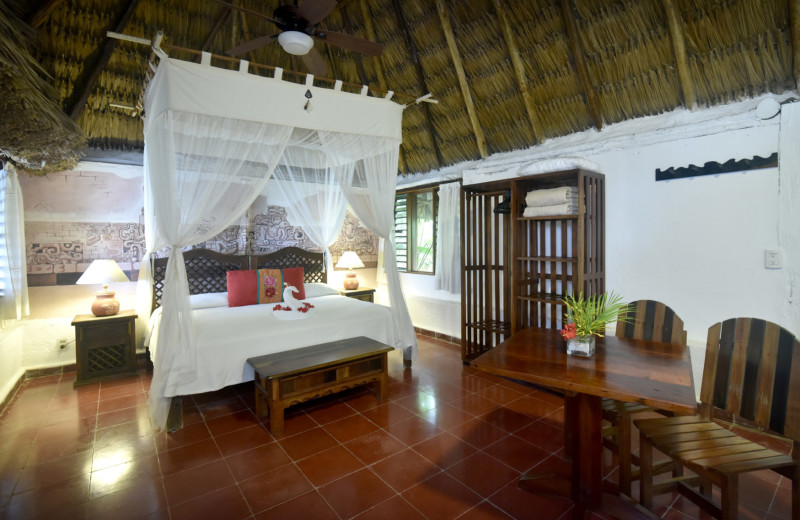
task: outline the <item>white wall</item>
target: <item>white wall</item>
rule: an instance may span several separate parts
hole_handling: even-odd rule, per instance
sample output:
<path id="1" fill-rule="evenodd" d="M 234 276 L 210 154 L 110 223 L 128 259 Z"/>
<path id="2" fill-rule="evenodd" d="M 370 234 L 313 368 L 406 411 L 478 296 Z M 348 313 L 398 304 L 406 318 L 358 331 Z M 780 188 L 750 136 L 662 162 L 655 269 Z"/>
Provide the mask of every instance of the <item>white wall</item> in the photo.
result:
<path id="1" fill-rule="evenodd" d="M 767 121 L 758 120 L 753 112 L 758 100 L 751 100 L 741 108 L 680 114 L 681 124 L 674 125 L 674 114 L 649 119 L 648 128 L 638 128 L 638 122 L 627 122 L 625 131 L 615 132 L 613 128 L 565 137 L 563 144 L 548 141 L 541 146 L 453 168 L 433 173 L 420 179 L 408 178 L 398 188 L 410 187 L 423 181 L 448 180 L 475 172 L 487 180 L 524 175 L 525 166 L 533 161 L 561 157 L 578 157 L 594 162 L 606 178 L 606 285 L 628 300 L 645 298 L 659 300 L 671 306 L 685 320 L 696 373 L 701 373 L 707 328 L 728 317 L 747 316 L 771 320 L 800 335 L 800 319 L 790 307 L 793 289 L 791 273 L 800 258 L 800 238 L 794 229 L 779 241 L 779 229 L 786 227 L 787 210 L 781 210 L 778 168 L 656 182 L 654 169 L 703 164 L 707 162 L 766 156 L 778 151 L 780 116 Z M 451 301 L 428 309 L 424 318 L 433 331 L 458 330 L 460 316 L 450 313 Z M 764 249 L 782 247 L 786 269 L 772 270 L 764 269 Z M 433 277 L 419 277 L 408 284 L 411 275 L 402 275 L 407 292 L 432 294 Z M 412 311 L 413 324 L 421 326 Z"/>
<path id="2" fill-rule="evenodd" d="M 21 359 L 22 357 L 22 329 L 17 322 L 9 321 L 0 332 L 0 372 L 0 402 L 4 401 L 19 379 L 24 372 Z"/>
<path id="3" fill-rule="evenodd" d="M 447 335 L 456 338 L 461 338 L 461 299 L 460 294 L 453 294 L 440 290 L 433 290 L 433 276 L 420 274 L 400 273 L 404 295 L 414 326 L 427 330 Z"/>
<path id="4" fill-rule="evenodd" d="M 27 368 L 44 368 L 71 364 L 75 363 L 75 343 L 74 327 L 70 324 L 76 315 L 91 314 L 91 305 L 95 298 L 95 294 L 100 288 L 94 285 L 73 285 L 65 286 L 31 287 L 29 293 L 31 315 L 21 322 L 22 336 L 22 367 Z M 122 310 L 135 309 L 136 282 L 110 284 L 109 289 L 115 291 Z M 59 339 L 67 339 L 69 343 L 63 350 L 56 345 Z M 141 336 L 143 331 L 137 330 L 137 335 Z"/>
<path id="5" fill-rule="evenodd" d="M 781 301 L 779 297 L 786 271 L 764 269 L 764 249 L 778 246 L 778 168 L 656 182 L 653 173 L 656 168 L 702 164 L 710 160 L 722 162 L 736 154 L 768 156 L 777 150 L 778 127 L 774 125 L 636 148 L 627 152 L 608 152 L 592 157 L 606 173 L 607 185 L 606 231 L 607 287 L 620 293 L 627 299 L 655 299 L 668 304 L 683 318 L 692 344 L 705 345 L 707 327 L 728 317 L 749 316 L 780 322 Z"/>

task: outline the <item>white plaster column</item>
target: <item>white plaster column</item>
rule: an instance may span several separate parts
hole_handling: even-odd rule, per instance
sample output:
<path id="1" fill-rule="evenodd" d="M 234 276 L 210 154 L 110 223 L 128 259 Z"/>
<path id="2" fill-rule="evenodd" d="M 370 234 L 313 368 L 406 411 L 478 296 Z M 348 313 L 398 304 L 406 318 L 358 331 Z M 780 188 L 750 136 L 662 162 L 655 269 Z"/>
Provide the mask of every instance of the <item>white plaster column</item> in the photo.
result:
<path id="1" fill-rule="evenodd" d="M 780 116 L 780 130 L 778 151 L 779 157 L 778 239 L 784 254 L 784 268 L 787 282 L 784 295 L 782 295 L 781 324 L 796 335 L 800 334 L 800 143 L 800 102 L 783 104 Z"/>

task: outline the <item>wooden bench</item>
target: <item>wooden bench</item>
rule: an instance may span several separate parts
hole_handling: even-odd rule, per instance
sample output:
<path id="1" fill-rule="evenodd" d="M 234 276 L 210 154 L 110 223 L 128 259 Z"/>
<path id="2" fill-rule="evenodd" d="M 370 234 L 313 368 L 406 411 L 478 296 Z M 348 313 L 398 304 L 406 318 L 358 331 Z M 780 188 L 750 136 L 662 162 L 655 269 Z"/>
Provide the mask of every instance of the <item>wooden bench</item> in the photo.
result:
<path id="1" fill-rule="evenodd" d="M 363 336 L 247 359 L 247 363 L 254 368 L 256 411 L 259 418 L 269 414 L 269 431 L 274 434 L 282 434 L 284 426 L 284 410 L 293 405 L 362 385 L 374 383 L 379 401 L 385 395 L 388 383 L 387 366 L 387 354 L 394 348 Z"/>

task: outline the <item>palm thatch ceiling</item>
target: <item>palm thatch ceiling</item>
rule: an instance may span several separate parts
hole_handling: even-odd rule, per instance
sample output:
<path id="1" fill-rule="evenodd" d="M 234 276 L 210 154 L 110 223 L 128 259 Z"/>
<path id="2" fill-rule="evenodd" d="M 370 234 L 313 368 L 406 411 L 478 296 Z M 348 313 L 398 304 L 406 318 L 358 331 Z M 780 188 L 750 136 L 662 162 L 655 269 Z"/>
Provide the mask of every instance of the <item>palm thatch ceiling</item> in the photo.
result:
<path id="1" fill-rule="evenodd" d="M 400 173 L 423 172 L 505 151 L 530 147 L 547 139 L 681 107 L 710 106 L 760 94 L 797 89 L 800 72 L 800 0 L 342 0 L 319 25 L 320 30 L 343 32 L 383 44 L 380 57 L 366 56 L 316 40 L 315 45 L 325 63 L 329 77 L 370 86 L 372 96 L 393 89 L 402 104 L 430 92 L 439 104 L 417 103 L 404 110 Z M 10 15 L 31 28 L 16 51 L 29 52 L 45 70 L 60 109 L 82 129 L 90 147 L 126 151 L 143 149 L 142 123 L 133 107 L 140 103 L 151 50 L 148 46 L 107 38 L 107 30 L 150 39 L 163 30 L 165 48 L 172 57 L 198 61 L 199 55 L 179 48 L 222 54 L 248 40 L 279 32 L 271 21 L 214 0 L 21 0 Z M 252 62 L 305 73 L 305 64 L 273 42 L 242 56 Z M 227 0 L 231 4 L 271 16 L 280 0 Z M 0 155 L 4 150 L 8 120 L 0 123 Z M 214 58 L 213 65 L 235 68 L 237 63 Z M 283 74 L 286 80 L 305 81 L 302 75 Z M 32 139 L 31 156 L 41 144 Z M 271 76 L 265 67 L 254 72 Z"/>

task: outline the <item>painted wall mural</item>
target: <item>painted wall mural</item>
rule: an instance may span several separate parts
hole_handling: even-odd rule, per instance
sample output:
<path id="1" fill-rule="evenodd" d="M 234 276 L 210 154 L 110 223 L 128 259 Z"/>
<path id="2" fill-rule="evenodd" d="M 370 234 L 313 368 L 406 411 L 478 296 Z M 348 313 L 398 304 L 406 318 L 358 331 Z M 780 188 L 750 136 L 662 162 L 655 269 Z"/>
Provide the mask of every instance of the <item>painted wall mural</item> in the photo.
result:
<path id="1" fill-rule="evenodd" d="M 73 285 L 94 259 L 114 259 L 132 280 L 136 280 L 141 259 L 145 249 L 143 211 L 138 222 L 121 223 L 26 221 L 26 238 L 29 286 Z M 264 213 L 254 214 L 247 224 L 232 225 L 215 237 L 194 247 L 202 247 L 228 254 L 265 254 L 290 246 L 319 251 L 301 228 L 292 225 L 287 219 L 285 207 L 267 206 Z M 345 250 L 355 250 L 368 268 L 377 265 L 378 239 L 348 210 L 339 239 L 330 248 L 335 263 Z M 166 256 L 168 250 L 158 252 L 155 256 Z"/>

